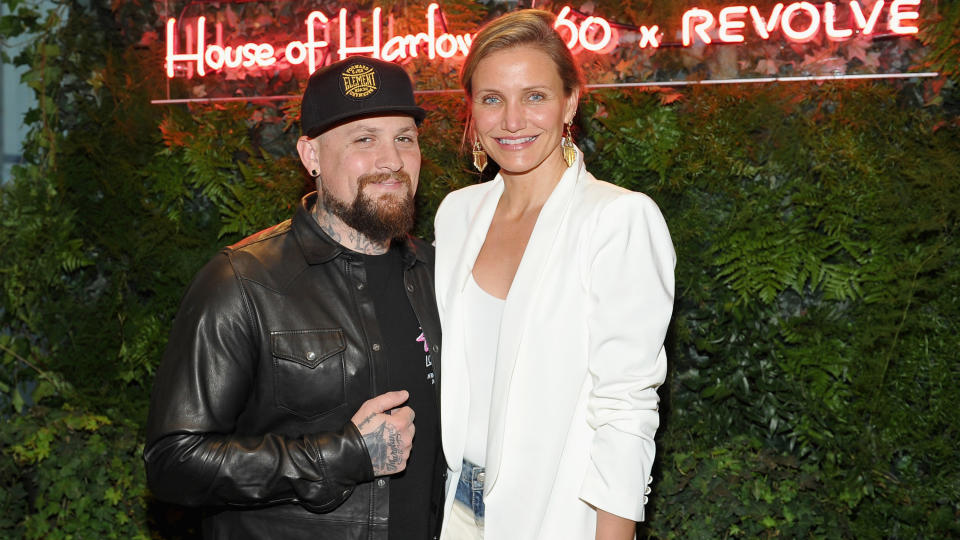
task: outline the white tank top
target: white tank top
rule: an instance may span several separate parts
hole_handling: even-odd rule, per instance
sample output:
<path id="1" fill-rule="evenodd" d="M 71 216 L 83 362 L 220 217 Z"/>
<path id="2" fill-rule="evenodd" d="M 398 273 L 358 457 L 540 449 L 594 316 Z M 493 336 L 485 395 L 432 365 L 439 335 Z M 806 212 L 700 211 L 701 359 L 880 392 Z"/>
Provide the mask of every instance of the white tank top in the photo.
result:
<path id="1" fill-rule="evenodd" d="M 505 300 L 496 297 L 483 290 L 476 282 L 471 274 L 464 292 L 466 356 L 470 386 L 469 411 L 464 459 L 481 466 L 485 466 L 486 454 L 486 447 L 493 381 L 499 340 L 499 332 Z"/>

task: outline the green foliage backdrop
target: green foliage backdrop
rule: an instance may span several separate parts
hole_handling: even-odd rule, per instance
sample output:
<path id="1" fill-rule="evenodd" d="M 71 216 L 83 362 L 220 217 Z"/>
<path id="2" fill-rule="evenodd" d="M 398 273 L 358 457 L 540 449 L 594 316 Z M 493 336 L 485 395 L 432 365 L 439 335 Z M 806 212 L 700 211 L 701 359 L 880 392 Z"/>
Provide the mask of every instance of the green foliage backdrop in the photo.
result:
<path id="1" fill-rule="evenodd" d="M 751 85 L 660 91 L 594 91 L 585 96 L 578 119 L 578 141 L 595 176 L 651 194 L 667 218 L 678 253 L 676 313 L 668 343 L 671 361 L 663 402 L 654 488 L 642 536 L 657 538 L 929 538 L 960 537 L 960 419 L 960 242 L 960 9 L 957 2 L 924 3 L 923 66 L 944 76 L 926 81 Z M 27 0 L 3 0 L 10 14 L 0 18 L 0 39 L 34 36 L 21 56 L 3 60 L 24 65 L 39 105 L 24 118 L 31 131 L 12 179 L 0 187 L 0 534 L 12 538 L 183 538 L 196 534 L 191 512 L 155 502 L 145 488 L 141 461 L 143 426 L 152 377 L 180 296 L 195 271 L 220 247 L 289 216 L 293 203 L 310 186 L 293 152 L 298 103 L 163 106 L 148 104 L 161 84 L 162 45 L 143 38 L 160 29 L 154 3 L 54 0 L 40 6 Z M 433 212 L 446 192 L 477 181 L 461 151 L 461 96 L 427 95 L 417 232 L 430 238 Z M 465 31 L 505 5 L 445 2 L 454 30 Z M 449 84 L 456 65 L 415 66 L 420 80 Z M 626 21 L 653 5 L 603 1 L 603 11 Z"/>

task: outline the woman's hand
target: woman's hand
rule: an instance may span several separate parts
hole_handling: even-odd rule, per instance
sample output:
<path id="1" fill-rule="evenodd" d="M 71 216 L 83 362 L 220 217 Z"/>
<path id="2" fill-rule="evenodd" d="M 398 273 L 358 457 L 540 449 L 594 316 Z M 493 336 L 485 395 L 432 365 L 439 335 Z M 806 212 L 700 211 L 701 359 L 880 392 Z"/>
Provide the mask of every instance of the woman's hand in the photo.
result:
<path id="1" fill-rule="evenodd" d="M 597 508 L 597 519 L 596 540 L 632 540 L 635 538 L 636 522 L 610 513 Z"/>

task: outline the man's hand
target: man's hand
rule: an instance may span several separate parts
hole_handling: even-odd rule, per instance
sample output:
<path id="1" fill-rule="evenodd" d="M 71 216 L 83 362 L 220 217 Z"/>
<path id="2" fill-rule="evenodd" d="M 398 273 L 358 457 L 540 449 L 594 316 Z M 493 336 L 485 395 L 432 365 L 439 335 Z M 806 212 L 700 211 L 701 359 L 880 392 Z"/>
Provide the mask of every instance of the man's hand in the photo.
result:
<path id="1" fill-rule="evenodd" d="M 414 411 L 409 407 L 398 407 L 408 400 L 408 391 L 400 390 L 385 393 L 365 401 L 351 419 L 362 435 L 370 456 L 375 476 L 383 476 L 404 471 L 411 449 L 415 430 L 414 423 Z"/>

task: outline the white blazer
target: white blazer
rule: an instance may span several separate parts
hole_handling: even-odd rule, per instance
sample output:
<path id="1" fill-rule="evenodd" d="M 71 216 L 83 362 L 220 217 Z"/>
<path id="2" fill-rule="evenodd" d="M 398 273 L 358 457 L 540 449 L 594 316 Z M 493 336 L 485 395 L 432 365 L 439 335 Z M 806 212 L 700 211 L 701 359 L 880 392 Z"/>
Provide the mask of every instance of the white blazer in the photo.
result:
<path id="1" fill-rule="evenodd" d="M 666 224 L 656 204 L 646 196 L 598 180 L 585 170 L 581 154 L 566 172 L 542 208 L 504 305 L 489 418 L 484 496 L 486 540 L 563 539 L 593 539 L 597 508 L 637 521 L 642 521 L 655 449 L 654 436 L 659 424 L 657 387 L 665 380 L 666 358 L 663 344 L 673 307 L 675 254 Z M 436 255 L 436 293 L 444 338 L 441 396 L 442 443 L 448 465 L 445 523 L 450 513 L 462 464 L 470 397 L 469 370 L 465 360 L 465 311 L 463 292 L 504 187 L 501 176 L 491 181 L 458 190 L 445 197 L 435 219 Z"/>

